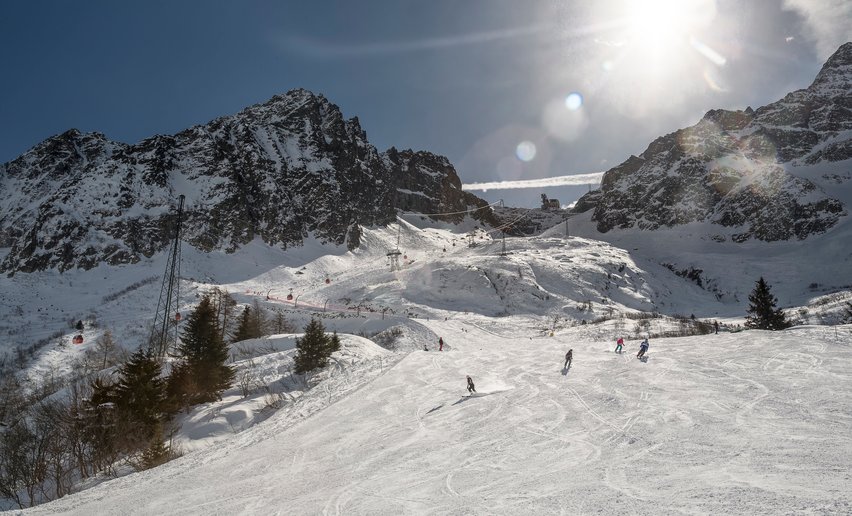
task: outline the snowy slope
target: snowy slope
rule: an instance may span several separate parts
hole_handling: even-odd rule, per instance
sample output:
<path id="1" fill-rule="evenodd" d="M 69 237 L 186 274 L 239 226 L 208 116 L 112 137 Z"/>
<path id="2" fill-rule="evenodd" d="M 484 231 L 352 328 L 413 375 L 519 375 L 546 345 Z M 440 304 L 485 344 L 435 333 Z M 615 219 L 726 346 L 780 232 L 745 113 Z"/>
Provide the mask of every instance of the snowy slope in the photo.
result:
<path id="1" fill-rule="evenodd" d="M 848 481 L 852 462 L 849 407 L 852 402 L 850 327 L 841 327 L 842 341 L 824 328 L 806 327 L 776 333 L 752 332 L 652 341 L 647 363 L 632 358 L 633 342 L 622 356 L 611 352 L 612 342 L 586 340 L 569 332 L 553 338 L 527 338 L 531 328 L 520 326 L 501 334 L 459 318 L 446 321 L 419 321 L 454 345 L 452 352 L 414 352 L 366 386 L 293 427 L 282 413 L 214 449 L 187 455 L 162 467 L 115 480 L 26 512 L 36 514 L 280 513 L 285 514 L 476 514 L 585 513 L 618 514 L 723 513 L 774 514 L 792 512 L 847 514 L 852 510 Z M 464 397 L 464 375 L 475 378 L 478 396 Z M 569 346 L 574 349 L 574 366 L 561 372 L 561 357 Z"/>
<path id="2" fill-rule="evenodd" d="M 229 291 L 239 303 L 259 302 L 302 325 L 313 313 L 326 317 L 327 327 L 343 332 L 372 334 L 415 318 L 443 318 L 463 314 L 489 324 L 511 325 L 518 321 L 534 321 L 541 335 L 557 328 L 641 311 L 743 322 L 748 293 L 759 275 L 767 277 L 782 306 L 799 307 L 818 300 L 819 295 L 848 289 L 850 250 L 841 240 L 818 240 L 826 245 L 815 248 L 813 243 L 759 243 L 718 245 L 685 239 L 676 247 L 670 245 L 677 234 L 658 232 L 609 232 L 616 245 L 574 236 L 565 237 L 561 227 L 534 238 L 506 238 L 507 256 L 501 256 L 502 242 L 480 229 L 471 249 L 465 233 L 477 225 L 470 220 L 457 226 L 406 216 L 398 225 L 364 230 L 361 247 L 353 251 L 312 240 L 285 252 L 255 240 L 231 255 L 221 252 L 202 253 L 185 247 L 180 311 L 190 311 L 199 293 L 216 285 Z M 146 341 L 156 302 L 165 257 L 158 255 L 137 265 L 113 267 L 102 265 L 89 271 L 45 271 L 0 278 L 0 334 L 0 359 L 24 354 L 30 378 L 36 379 L 69 371 L 75 358 L 92 346 L 102 330 L 111 329 L 120 344 L 131 351 Z M 702 263 L 702 286 L 670 269 Z M 399 239 L 402 270 L 390 272 L 385 254 Z M 69 323 L 82 319 L 87 323 L 82 347 L 70 344 L 77 332 Z M 583 234 L 582 219 L 571 219 L 571 235 Z M 839 306 L 825 316 L 812 322 L 836 322 Z"/>

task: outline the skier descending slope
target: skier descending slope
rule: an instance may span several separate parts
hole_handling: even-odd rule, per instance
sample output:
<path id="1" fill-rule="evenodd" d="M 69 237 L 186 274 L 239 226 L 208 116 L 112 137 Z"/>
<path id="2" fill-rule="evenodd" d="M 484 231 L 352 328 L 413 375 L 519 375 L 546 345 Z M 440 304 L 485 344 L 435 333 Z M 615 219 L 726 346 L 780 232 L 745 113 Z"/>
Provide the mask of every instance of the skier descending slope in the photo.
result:
<path id="1" fill-rule="evenodd" d="M 636 358 L 640 358 L 644 357 L 644 356 L 647 351 L 649 347 L 648 339 L 646 336 L 645 338 L 640 344 L 640 348 L 638 353 Z"/>
<path id="2" fill-rule="evenodd" d="M 443 337 L 439 337 L 439 342 L 438 340 L 439 346 L 439 351 L 441 351 L 443 350 L 444 342 L 442 338 Z"/>
<path id="3" fill-rule="evenodd" d="M 476 392 L 474 384 L 472 378 L 468 375 L 466 376 L 467 384 L 467 389 L 471 395 Z"/>
<path id="4" fill-rule="evenodd" d="M 624 342 L 624 339 L 621 337 L 620 336 L 617 340 L 617 345 L 615 349 L 616 354 L 617 353 L 621 353 Z"/>
<path id="5" fill-rule="evenodd" d="M 572 361 L 572 354 L 573 350 L 569 349 L 565 356 L 565 363 L 562 369 L 566 369 L 570 368 Z"/>

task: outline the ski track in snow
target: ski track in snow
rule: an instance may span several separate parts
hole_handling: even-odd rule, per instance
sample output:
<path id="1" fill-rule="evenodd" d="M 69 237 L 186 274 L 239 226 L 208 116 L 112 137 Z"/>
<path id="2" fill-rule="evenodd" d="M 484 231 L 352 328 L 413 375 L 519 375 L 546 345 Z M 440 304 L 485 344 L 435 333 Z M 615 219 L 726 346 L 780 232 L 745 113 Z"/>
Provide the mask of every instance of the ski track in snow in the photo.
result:
<path id="1" fill-rule="evenodd" d="M 849 485 L 852 467 L 851 406 L 850 347 L 833 344 L 817 329 L 775 333 L 761 332 L 654 340 L 647 364 L 608 352 L 612 344 L 555 338 L 529 340 L 453 321 L 421 322 L 454 345 L 453 352 L 415 351 L 311 417 L 292 425 L 276 416 L 257 426 L 265 431 L 240 434 L 239 444 L 226 443 L 210 457 L 191 454 L 153 470 L 118 479 L 31 510 L 37 514 L 277 513 L 290 514 L 537 514 L 541 513 L 664 514 L 724 513 L 773 514 L 794 512 L 849 513 L 852 507 Z M 568 375 L 559 374 L 560 358 L 568 346 L 574 349 L 574 361 Z M 466 398 L 464 377 L 472 375 L 480 395 Z M 806 337 L 807 341 L 792 352 L 791 343 Z"/>

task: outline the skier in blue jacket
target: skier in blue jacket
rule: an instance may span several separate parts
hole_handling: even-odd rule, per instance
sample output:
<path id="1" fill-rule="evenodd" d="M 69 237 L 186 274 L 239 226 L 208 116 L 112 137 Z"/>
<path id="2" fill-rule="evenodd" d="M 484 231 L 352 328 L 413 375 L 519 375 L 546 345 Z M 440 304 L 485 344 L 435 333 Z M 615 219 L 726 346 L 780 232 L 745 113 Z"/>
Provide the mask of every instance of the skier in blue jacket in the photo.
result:
<path id="1" fill-rule="evenodd" d="M 649 347 L 648 339 L 646 336 L 645 339 L 640 343 L 640 347 L 639 351 L 637 355 L 637 358 L 642 358 L 645 354 L 647 351 Z"/>

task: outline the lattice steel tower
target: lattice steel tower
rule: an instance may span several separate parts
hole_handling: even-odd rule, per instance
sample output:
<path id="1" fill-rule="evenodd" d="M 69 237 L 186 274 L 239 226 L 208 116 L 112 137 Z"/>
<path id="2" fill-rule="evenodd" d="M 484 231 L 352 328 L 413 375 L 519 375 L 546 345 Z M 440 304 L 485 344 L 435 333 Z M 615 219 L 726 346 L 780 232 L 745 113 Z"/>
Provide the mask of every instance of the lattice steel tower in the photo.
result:
<path id="1" fill-rule="evenodd" d="M 182 225 L 182 213 L 185 196 L 180 194 L 175 225 L 174 239 L 168 257 L 158 302 L 157 309 L 149 340 L 149 352 L 161 358 L 176 347 L 177 341 L 177 331 L 181 316 L 179 310 L 179 293 L 181 250 L 180 242 Z"/>

